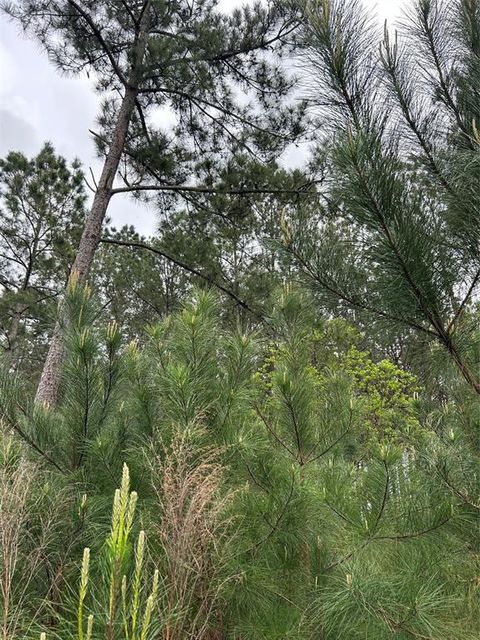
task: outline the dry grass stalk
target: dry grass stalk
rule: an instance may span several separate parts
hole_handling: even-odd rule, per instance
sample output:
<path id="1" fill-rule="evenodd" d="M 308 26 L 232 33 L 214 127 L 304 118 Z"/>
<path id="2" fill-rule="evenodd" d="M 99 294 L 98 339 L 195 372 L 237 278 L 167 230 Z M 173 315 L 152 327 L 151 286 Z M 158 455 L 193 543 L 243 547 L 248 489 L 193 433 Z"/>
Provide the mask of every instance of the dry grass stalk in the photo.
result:
<path id="1" fill-rule="evenodd" d="M 212 622 L 219 612 L 219 591 L 220 575 L 232 540 L 231 519 L 227 514 L 233 493 L 223 489 L 226 468 L 218 461 L 221 451 L 217 449 L 199 450 L 179 433 L 164 456 L 157 456 L 152 464 L 156 495 L 161 512 L 161 518 L 157 526 L 157 533 L 164 552 L 164 591 L 162 640 L 183 640 L 190 638 L 197 640 L 213 639 L 216 634 L 210 630 Z"/>
<path id="2" fill-rule="evenodd" d="M 2 615 L 0 634 L 1 640 L 10 640 L 16 637 L 24 602 L 27 587 L 31 580 L 39 560 L 38 553 L 30 553 L 25 557 L 24 542 L 28 528 L 29 508 L 29 500 L 33 483 L 36 477 L 36 468 L 30 463 L 21 460 L 13 465 L 0 467 L 0 584 Z M 8 443 L 4 442 L 2 446 L 7 447 Z"/>
<path id="3" fill-rule="evenodd" d="M 41 477 L 39 468 L 33 463 L 18 457 L 18 452 L 9 436 L 5 434 L 0 441 L 1 452 L 0 475 L 0 640 L 11 640 L 25 636 L 26 630 L 34 624 L 44 607 L 48 604 L 46 598 L 35 609 L 36 603 L 31 600 L 30 586 L 39 573 L 46 574 L 49 581 L 45 586 L 50 596 L 60 575 L 53 570 L 57 564 L 49 555 L 52 541 L 57 534 L 62 512 L 66 508 L 63 494 L 56 494 L 54 500 L 43 501 L 38 485 Z"/>

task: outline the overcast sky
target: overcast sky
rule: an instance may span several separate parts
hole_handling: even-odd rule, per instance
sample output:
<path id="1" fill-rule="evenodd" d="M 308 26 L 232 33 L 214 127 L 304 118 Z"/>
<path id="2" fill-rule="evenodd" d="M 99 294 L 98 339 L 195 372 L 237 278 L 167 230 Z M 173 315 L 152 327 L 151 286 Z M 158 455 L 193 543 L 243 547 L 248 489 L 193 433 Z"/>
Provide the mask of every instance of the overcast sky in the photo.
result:
<path id="1" fill-rule="evenodd" d="M 86 77 L 72 79 L 63 77 L 58 72 L 49 62 L 46 56 L 35 42 L 27 39 L 19 32 L 18 26 L 11 23 L 2 15 L 0 19 L 0 158 L 10 150 L 19 150 L 28 155 L 35 155 L 45 141 L 51 141 L 58 152 L 70 160 L 78 156 L 87 171 L 90 166 L 98 177 L 100 165 L 95 156 L 94 146 L 88 130 L 94 128 L 98 107 L 98 99 Z M 116 225 L 133 224 L 143 233 L 152 233 L 155 229 L 155 215 L 144 207 L 136 204 L 126 196 L 117 195 L 112 201 L 109 214 Z M 368 4 L 375 6 L 379 20 L 394 20 L 408 0 L 369 0 Z M 241 4 L 241 0 L 222 0 L 225 7 Z"/>

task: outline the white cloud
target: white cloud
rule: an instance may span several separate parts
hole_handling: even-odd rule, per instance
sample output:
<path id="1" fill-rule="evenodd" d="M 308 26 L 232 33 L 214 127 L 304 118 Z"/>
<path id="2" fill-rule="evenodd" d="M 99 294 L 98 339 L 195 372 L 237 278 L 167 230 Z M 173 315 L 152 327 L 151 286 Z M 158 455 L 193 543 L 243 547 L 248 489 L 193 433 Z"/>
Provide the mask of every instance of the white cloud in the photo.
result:
<path id="1" fill-rule="evenodd" d="M 35 155 L 46 140 L 52 142 L 57 152 L 72 160 L 77 157 L 81 160 L 87 173 L 90 166 L 98 179 L 101 168 L 89 130 L 94 129 L 99 106 L 99 97 L 95 94 L 92 83 L 85 77 L 68 78 L 58 72 L 38 45 L 21 34 L 16 26 L 2 16 L 0 20 L 1 37 L 0 56 L 0 155 L 4 155 L 11 149 L 22 151 L 27 155 Z M 135 203 L 129 197 L 120 195 L 113 198 L 109 213 L 113 223 L 118 227 L 124 224 L 135 224 L 141 233 L 153 233 L 155 229 L 155 217 L 153 213 Z"/>
<path id="2" fill-rule="evenodd" d="M 27 155 L 31 155 L 37 152 L 38 148 L 38 144 L 37 133 L 35 129 L 28 121 L 5 108 L 0 108 L 0 156 L 4 156 L 10 151 L 21 150 Z"/>

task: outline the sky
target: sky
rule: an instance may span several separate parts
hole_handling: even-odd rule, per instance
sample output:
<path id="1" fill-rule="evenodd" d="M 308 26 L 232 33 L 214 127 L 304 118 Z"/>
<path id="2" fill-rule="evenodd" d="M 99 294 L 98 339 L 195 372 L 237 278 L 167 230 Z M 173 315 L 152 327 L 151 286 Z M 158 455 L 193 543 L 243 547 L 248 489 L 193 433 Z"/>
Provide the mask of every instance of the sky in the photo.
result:
<path id="1" fill-rule="evenodd" d="M 4 156 L 11 150 L 21 151 L 28 156 L 36 155 L 45 141 L 52 142 L 57 152 L 70 160 L 80 158 L 86 172 L 91 168 L 96 177 L 100 175 L 101 164 L 96 157 L 94 145 L 88 129 L 94 129 L 100 100 L 93 90 L 91 83 L 86 77 L 70 78 L 61 75 L 48 60 L 46 55 L 36 43 L 22 35 L 17 25 L 8 21 L 4 15 L 0 15 L 0 157 Z M 154 233 L 156 224 L 155 213 L 143 205 L 139 205 L 127 196 L 117 195 L 112 200 L 109 210 L 112 223 L 119 227 L 125 224 L 134 224 L 140 233 L 149 234 Z M 393 23 L 408 0 L 367 0 L 366 4 L 371 5 L 376 11 L 379 21 L 387 19 Z M 226 9 L 242 3 L 242 0 L 220 0 Z"/>

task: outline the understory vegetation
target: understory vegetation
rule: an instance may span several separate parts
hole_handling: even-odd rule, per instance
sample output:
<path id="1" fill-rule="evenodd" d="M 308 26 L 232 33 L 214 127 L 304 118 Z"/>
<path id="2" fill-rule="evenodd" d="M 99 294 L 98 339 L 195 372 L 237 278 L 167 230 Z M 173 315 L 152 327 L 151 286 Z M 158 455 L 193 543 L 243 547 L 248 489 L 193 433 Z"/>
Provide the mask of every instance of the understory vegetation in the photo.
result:
<path id="1" fill-rule="evenodd" d="M 5 372 L 3 422 L 12 429 L 3 436 L 1 477 L 3 637 L 38 637 L 43 630 L 48 638 L 191 638 L 416 637 L 474 637 L 478 613 L 478 484 L 473 443 L 469 433 L 477 416 L 469 416 L 463 403 L 450 402 L 432 412 L 415 377 L 386 360 L 375 364 L 357 345 L 359 337 L 346 322 L 318 320 L 306 295 L 288 288 L 275 300 L 268 332 L 247 333 L 224 326 L 217 296 L 201 291 L 180 312 L 149 328 L 146 344 L 123 344 L 117 324 L 94 328 L 91 320 L 96 308 L 89 290 L 73 282 L 68 293 L 68 353 L 61 404 L 53 410 L 29 403 L 21 381 Z"/>
<path id="2" fill-rule="evenodd" d="M 91 73 L 102 102 L 94 139 L 104 166 L 99 180 L 84 174 L 80 161 L 67 162 L 48 142 L 33 159 L 13 150 L 0 161 L 0 571 L 0 640 L 478 640 L 480 613 L 480 205 L 480 3 L 476 0 L 414 0 L 397 33 L 386 24 L 383 32 L 358 0 L 276 0 L 225 12 L 212 0 L 167 2 L 163 0 L 0 0 L 1 10 L 40 42 L 62 73 Z M 117 230 L 107 215 L 111 198 L 131 194 L 158 217 L 158 233 L 145 238 L 131 225 Z M 303 149 L 304 166 L 292 169 L 287 158 L 295 144 Z M 157 123 L 167 111 L 175 122 L 170 129 Z"/>

